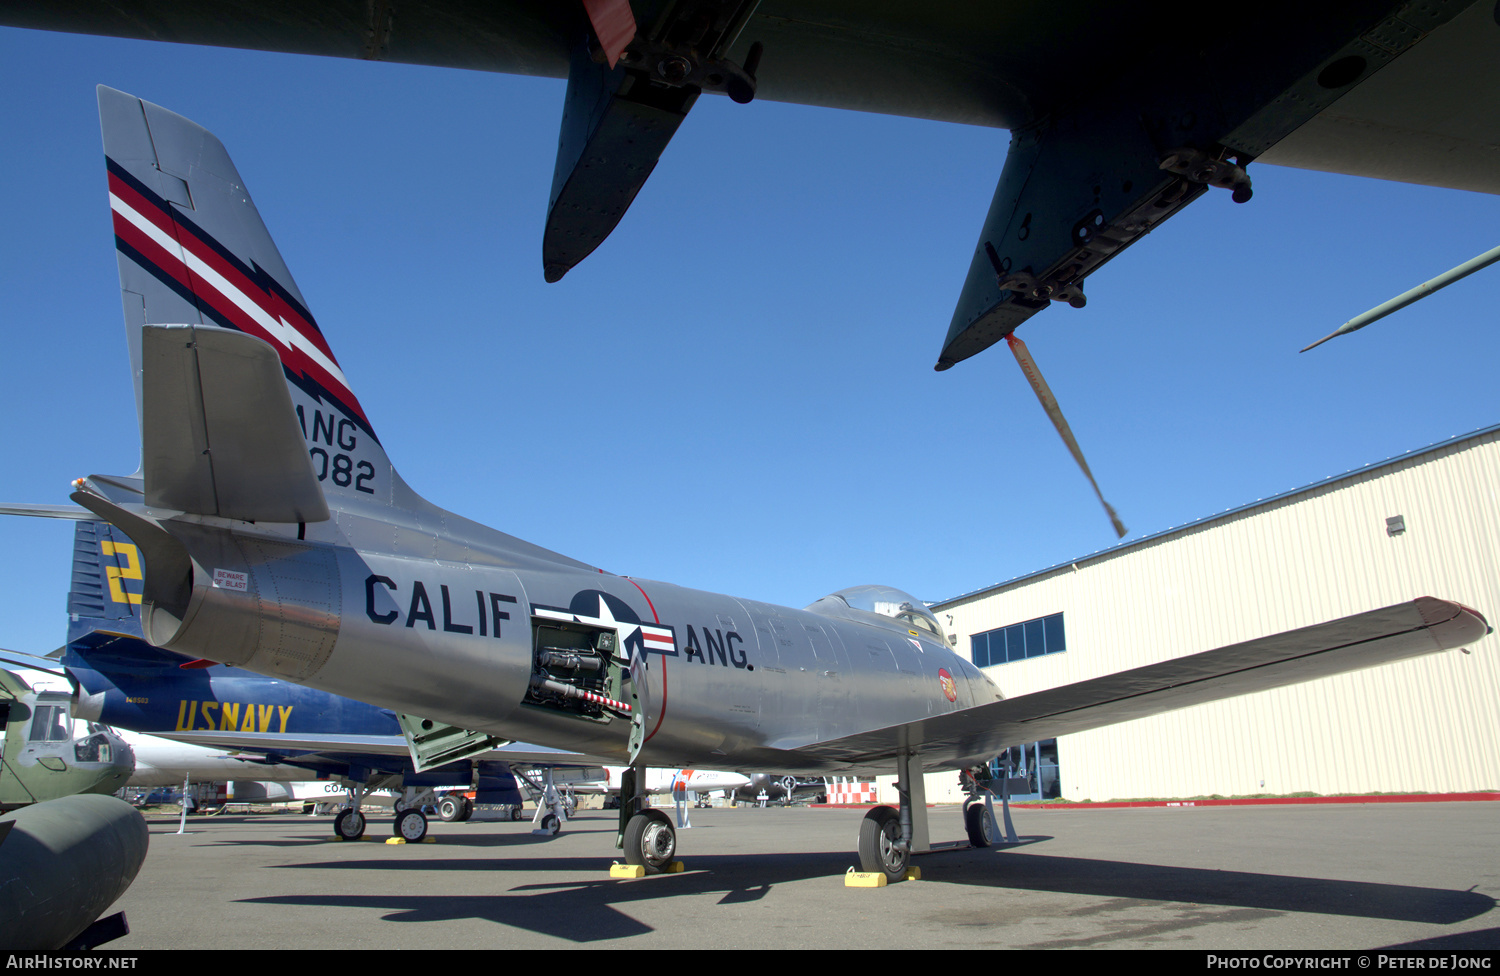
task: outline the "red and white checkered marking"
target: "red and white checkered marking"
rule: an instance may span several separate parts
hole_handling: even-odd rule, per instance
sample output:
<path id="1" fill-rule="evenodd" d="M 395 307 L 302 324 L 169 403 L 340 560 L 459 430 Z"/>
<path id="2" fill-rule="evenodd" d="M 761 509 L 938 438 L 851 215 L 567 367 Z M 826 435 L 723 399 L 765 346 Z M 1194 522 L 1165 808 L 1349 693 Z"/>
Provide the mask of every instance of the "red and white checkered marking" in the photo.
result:
<path id="1" fill-rule="evenodd" d="M 877 790 L 875 782 L 843 782 L 830 785 L 827 791 L 828 804 L 864 804 L 877 802 Z"/>

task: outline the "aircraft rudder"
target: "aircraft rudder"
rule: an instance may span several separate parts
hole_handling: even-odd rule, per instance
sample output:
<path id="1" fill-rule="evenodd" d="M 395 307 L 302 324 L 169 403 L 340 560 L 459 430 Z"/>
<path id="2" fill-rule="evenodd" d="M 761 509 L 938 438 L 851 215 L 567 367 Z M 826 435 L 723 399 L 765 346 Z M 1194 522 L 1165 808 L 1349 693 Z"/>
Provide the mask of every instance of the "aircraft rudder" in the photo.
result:
<path id="1" fill-rule="evenodd" d="M 119 529 L 103 521 L 80 520 L 75 523 L 72 567 L 67 604 L 69 619 L 69 642 L 97 630 L 106 629 L 112 632 L 139 635 L 141 631 L 139 618 L 144 576 L 144 565 L 139 548 Z"/>

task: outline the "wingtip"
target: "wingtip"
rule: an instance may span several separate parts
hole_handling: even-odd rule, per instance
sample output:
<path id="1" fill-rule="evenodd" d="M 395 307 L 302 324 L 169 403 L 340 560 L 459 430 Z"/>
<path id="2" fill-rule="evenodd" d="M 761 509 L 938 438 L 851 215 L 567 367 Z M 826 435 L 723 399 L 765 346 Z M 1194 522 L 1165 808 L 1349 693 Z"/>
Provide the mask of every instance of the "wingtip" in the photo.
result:
<path id="1" fill-rule="evenodd" d="M 1478 611 L 1457 602 L 1424 596 L 1415 601 L 1429 631 L 1442 648 L 1450 649 L 1472 643 L 1494 632 L 1484 615 Z"/>

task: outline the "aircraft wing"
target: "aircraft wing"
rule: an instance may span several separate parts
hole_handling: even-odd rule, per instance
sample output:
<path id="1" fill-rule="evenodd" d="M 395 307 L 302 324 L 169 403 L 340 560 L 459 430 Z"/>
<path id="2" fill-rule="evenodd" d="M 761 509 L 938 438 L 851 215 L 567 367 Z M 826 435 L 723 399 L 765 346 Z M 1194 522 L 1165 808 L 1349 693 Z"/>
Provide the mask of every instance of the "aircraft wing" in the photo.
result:
<path id="1" fill-rule="evenodd" d="M 1236 8 L 1232 30 L 1215 17 L 1164 16 L 1155 5 L 1086 0 L 1065 4 L 939 0 L 918 4 L 807 0 L 416 0 L 74 0 L 64 3 L 0 0 L 0 25 L 568 78 L 568 86 L 542 249 L 544 276 L 555 282 L 600 245 L 622 218 L 699 95 L 705 92 L 1011 129 L 1010 150 L 936 365 L 943 370 L 999 341 L 1054 300 L 1082 307 L 1085 278 L 1211 187 L 1230 190 L 1239 203 L 1251 199 L 1251 160 L 1495 193 L 1500 184 L 1500 41 L 1491 4 L 1470 0 L 1326 0 L 1315 4 L 1276 0 Z"/>
<path id="2" fill-rule="evenodd" d="M 1284 73 L 1308 37 L 1321 49 L 1384 27 L 1392 36 L 1365 40 L 1381 64 L 1440 26 L 1465 8 L 1492 6 L 1463 0 L 1436 2 L 1421 14 L 1394 0 L 1329 0 L 1316 6 L 1279 0 L 1238 11 L 1236 31 L 1225 31 L 1210 18 L 1165 18 L 1148 5 L 1086 0 L 1064 5 L 936 0 L 923 4 L 873 4 L 831 0 L 676 0 L 630 0 L 641 34 L 660 34 L 663 15 L 681 20 L 706 11 L 739 27 L 720 52 L 743 61 L 754 41 L 764 44 L 754 95 L 777 101 L 1015 129 L 1087 97 L 1100 81 L 1125 82 L 1195 61 L 1210 71 L 1193 82 L 1213 84 L 1230 66 L 1214 72 L 1206 54 L 1253 49 L 1261 78 Z M 365 0 L 73 0 L 63 3 L 0 0 L 0 24 L 36 29 L 562 78 L 569 77 L 571 49 L 590 29 L 590 16 L 580 0 L 420 0 L 398 4 Z M 1268 56 L 1265 42 L 1279 38 L 1279 55 Z M 1476 85 L 1475 102 L 1495 97 Z M 1387 24 L 1402 17 L 1407 30 Z"/>
<path id="3" fill-rule="evenodd" d="M 982 762 L 1010 746 L 1088 730 L 1181 708 L 1384 664 L 1471 643 L 1491 630 L 1481 615 L 1458 604 L 1424 596 L 1413 601 L 1320 624 L 975 707 L 928 719 L 795 749 L 798 760 L 811 759 L 828 771 L 869 767 L 885 772 L 899 753 L 915 749 L 968 758 L 967 763 Z"/>
<path id="4" fill-rule="evenodd" d="M 150 733 L 164 739 L 234 751 L 269 753 L 290 757 L 364 755 L 409 758 L 408 746 L 403 736 L 314 734 L 291 734 L 215 731 L 173 731 Z M 490 761 L 535 765 L 599 766 L 604 759 L 534 744 L 512 742 L 465 758 L 477 762 Z"/>

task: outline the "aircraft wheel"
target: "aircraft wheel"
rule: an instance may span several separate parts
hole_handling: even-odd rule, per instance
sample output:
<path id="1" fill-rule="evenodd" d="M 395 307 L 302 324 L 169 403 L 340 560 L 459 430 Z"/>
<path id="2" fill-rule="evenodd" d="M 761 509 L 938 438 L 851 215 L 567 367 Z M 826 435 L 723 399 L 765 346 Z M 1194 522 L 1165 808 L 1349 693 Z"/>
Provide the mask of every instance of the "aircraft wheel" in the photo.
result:
<path id="1" fill-rule="evenodd" d="M 994 843 L 991 821 L 983 802 L 974 802 L 965 807 L 964 814 L 965 828 L 970 843 L 973 848 L 987 848 Z"/>
<path id="2" fill-rule="evenodd" d="M 555 836 L 560 830 L 560 820 L 555 814 L 547 813 L 542 818 L 540 822 L 539 829 L 551 836 Z"/>
<path id="3" fill-rule="evenodd" d="M 393 813 L 399 815 L 402 811 L 406 809 L 404 798 L 399 797 L 394 800 L 392 807 Z"/>
<path id="4" fill-rule="evenodd" d="M 428 828 L 427 817 L 418 809 L 407 809 L 400 813 L 396 818 L 393 825 L 393 832 L 395 836 L 403 839 L 409 843 L 418 843 L 426 836 Z"/>
<path id="5" fill-rule="evenodd" d="M 334 832 L 341 840 L 358 840 L 363 836 L 366 824 L 363 814 L 359 811 L 351 809 L 342 810 L 334 819 Z"/>
<path id="6" fill-rule="evenodd" d="M 627 864 L 643 865 L 648 873 L 658 873 L 673 861 L 675 853 L 675 831 L 669 818 L 661 811 L 652 809 L 635 815 L 628 821 L 624 835 L 624 855 Z"/>
<path id="7" fill-rule="evenodd" d="M 464 805 L 461 797 L 451 796 L 442 797 L 437 806 L 437 815 L 443 822 L 453 822 L 463 820 Z"/>
<path id="8" fill-rule="evenodd" d="M 872 808 L 867 814 L 861 824 L 858 841 L 858 852 L 862 871 L 871 873 L 878 872 L 884 873 L 888 881 L 901 881 L 905 876 L 910 856 L 909 852 L 897 850 L 901 832 L 898 811 L 889 805 Z"/>

